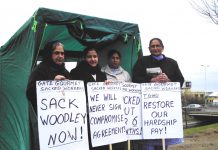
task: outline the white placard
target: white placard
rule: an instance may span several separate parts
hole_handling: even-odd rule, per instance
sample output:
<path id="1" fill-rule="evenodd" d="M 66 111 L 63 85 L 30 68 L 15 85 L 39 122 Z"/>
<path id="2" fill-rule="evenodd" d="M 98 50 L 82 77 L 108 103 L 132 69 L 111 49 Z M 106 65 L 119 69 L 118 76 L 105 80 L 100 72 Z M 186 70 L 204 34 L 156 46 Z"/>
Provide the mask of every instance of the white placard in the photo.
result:
<path id="1" fill-rule="evenodd" d="M 124 82 L 123 85 L 123 97 L 124 109 L 126 128 L 126 133 L 129 140 L 138 139 L 142 139 L 142 125 L 141 100 L 141 85 L 136 83 Z"/>
<path id="2" fill-rule="evenodd" d="M 88 94 L 89 108 L 89 115 L 91 134 L 92 146 L 95 147 L 125 141 L 127 140 L 125 126 L 125 117 L 123 109 L 122 83 L 118 82 L 116 82 L 110 83 L 106 85 L 105 83 L 101 82 L 89 82 L 87 85 Z"/>
<path id="3" fill-rule="evenodd" d="M 142 96 L 142 106 L 143 122 L 142 120 L 143 128 L 143 138 L 146 139 L 153 139 L 174 138 L 183 138 L 183 129 L 182 116 L 181 99 L 181 95 L 180 84 L 176 82 L 169 82 L 167 83 L 143 83 L 141 84 Z"/>
<path id="4" fill-rule="evenodd" d="M 76 148 L 80 150 L 88 150 L 89 148 L 88 144 L 87 127 L 86 99 L 84 85 L 83 81 L 69 80 L 63 80 L 59 81 L 58 80 L 54 81 L 37 81 L 37 99 L 38 121 L 39 134 L 40 150 L 67 150 Z"/>

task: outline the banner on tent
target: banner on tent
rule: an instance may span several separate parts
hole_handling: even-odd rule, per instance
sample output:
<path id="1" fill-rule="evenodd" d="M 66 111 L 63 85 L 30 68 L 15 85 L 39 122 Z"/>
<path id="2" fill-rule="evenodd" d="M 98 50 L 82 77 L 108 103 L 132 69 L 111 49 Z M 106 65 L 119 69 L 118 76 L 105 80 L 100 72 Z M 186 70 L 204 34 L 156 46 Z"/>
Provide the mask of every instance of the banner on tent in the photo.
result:
<path id="1" fill-rule="evenodd" d="M 88 148 L 87 118 L 86 107 L 86 99 L 84 85 L 83 81 L 69 80 L 63 80 L 59 81 L 37 81 L 37 99 L 38 121 L 39 135 L 40 149 L 47 150 L 47 149 L 52 150 L 50 149 L 61 150 L 68 150 L 73 148 L 71 147 L 76 147 L 81 150 L 87 150 Z"/>

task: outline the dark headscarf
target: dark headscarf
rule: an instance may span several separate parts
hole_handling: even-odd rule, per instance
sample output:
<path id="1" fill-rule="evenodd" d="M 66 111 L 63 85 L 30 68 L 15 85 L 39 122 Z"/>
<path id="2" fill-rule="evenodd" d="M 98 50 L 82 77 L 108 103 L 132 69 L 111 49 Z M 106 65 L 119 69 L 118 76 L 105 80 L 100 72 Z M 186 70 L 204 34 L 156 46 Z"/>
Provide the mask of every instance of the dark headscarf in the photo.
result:
<path id="1" fill-rule="evenodd" d="M 55 40 L 57 41 L 53 41 L 47 42 L 42 52 L 42 62 L 47 63 L 53 67 L 59 70 L 63 70 L 64 72 L 65 68 L 65 64 L 64 63 L 61 65 L 56 64 L 52 59 L 52 54 L 58 44 L 64 45 L 61 43 L 62 42 Z"/>
<path id="2" fill-rule="evenodd" d="M 47 42 L 43 50 L 42 49 L 42 53 L 43 61 L 52 61 L 51 56 L 53 52 L 54 51 L 57 44 L 62 42 L 56 41 L 49 41 L 51 42 Z"/>

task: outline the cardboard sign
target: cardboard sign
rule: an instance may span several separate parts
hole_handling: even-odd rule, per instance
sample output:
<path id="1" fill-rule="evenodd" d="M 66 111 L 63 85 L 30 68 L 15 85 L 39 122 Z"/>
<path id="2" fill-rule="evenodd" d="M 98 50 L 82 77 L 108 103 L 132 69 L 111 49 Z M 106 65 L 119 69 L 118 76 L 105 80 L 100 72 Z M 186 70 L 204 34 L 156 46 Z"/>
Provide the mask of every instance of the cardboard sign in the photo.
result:
<path id="1" fill-rule="evenodd" d="M 143 119 L 142 123 L 143 127 L 143 138 L 146 139 L 152 139 L 173 138 L 183 138 L 183 131 L 182 114 L 181 99 L 181 95 L 180 84 L 176 82 L 169 82 L 167 83 L 143 83 L 141 84 L 142 96 L 142 111 Z"/>
<path id="2" fill-rule="evenodd" d="M 67 150 L 72 149 L 75 147 L 80 150 L 85 150 L 89 149 L 88 143 L 87 128 L 86 98 L 85 93 L 84 85 L 83 81 L 61 80 L 62 81 L 55 80 L 57 81 L 37 81 L 36 86 L 37 84 L 37 101 L 38 121 L 39 135 L 40 149 L 45 150 Z"/>
<path id="3" fill-rule="evenodd" d="M 88 110 L 87 109 L 86 99 L 84 85 L 83 81 L 75 81 L 68 80 L 66 81 L 37 81 L 37 102 L 40 149 L 47 150 L 45 149 L 65 150 L 72 149 L 72 147 L 76 147 L 81 150 L 85 150 L 89 149 L 88 142 L 88 134 L 90 134 L 93 148 L 94 147 L 122 142 L 127 140 L 142 139 L 183 138 L 182 109 L 181 108 L 181 91 L 179 83 L 174 82 L 164 83 L 142 83 L 142 84 L 123 82 L 115 82 L 107 84 L 100 82 L 90 82 L 87 84 L 88 98 L 89 103 Z M 87 133 L 87 111 L 88 111 L 89 121 L 91 133 Z"/>
<path id="4" fill-rule="evenodd" d="M 89 115 L 91 134 L 92 146 L 95 147 L 103 145 L 106 145 L 119 142 L 126 141 L 127 139 L 125 127 L 125 117 L 123 109 L 122 83 L 117 82 L 106 84 L 102 82 L 89 82 L 87 85 L 88 94 L 89 108 Z"/>
<path id="5" fill-rule="evenodd" d="M 123 99 L 124 109 L 126 128 L 126 132 L 128 139 L 142 139 L 142 123 L 141 102 L 141 88 L 140 84 L 127 82 L 125 82 L 122 84 L 123 94 Z"/>

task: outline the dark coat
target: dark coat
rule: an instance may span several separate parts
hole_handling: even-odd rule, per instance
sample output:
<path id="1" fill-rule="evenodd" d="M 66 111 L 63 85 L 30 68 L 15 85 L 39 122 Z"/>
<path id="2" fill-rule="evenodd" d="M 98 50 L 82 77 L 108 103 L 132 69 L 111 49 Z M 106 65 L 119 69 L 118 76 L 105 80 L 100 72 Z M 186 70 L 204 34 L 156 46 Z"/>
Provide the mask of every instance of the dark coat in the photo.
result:
<path id="1" fill-rule="evenodd" d="M 139 59 L 138 60 L 134 66 L 133 70 L 133 74 L 132 81 L 138 83 L 147 83 L 151 82 L 151 78 L 154 76 L 148 73 L 147 72 L 147 68 L 153 68 L 160 67 L 162 71 L 162 73 L 165 73 L 172 82 L 180 82 L 180 86 L 182 86 L 184 81 L 184 78 L 182 74 L 176 61 L 163 55 L 165 57 L 161 60 L 158 60 L 154 59 L 151 55 L 149 56 L 144 56 Z M 148 140 L 135 140 L 131 141 L 131 149 L 134 150 L 142 150 L 149 147 L 149 146 L 154 145 L 156 145 L 151 148 L 158 149 L 162 149 L 161 140 L 157 139 L 152 139 Z M 166 145 L 170 145 L 178 143 L 180 143 L 184 140 L 182 139 L 165 139 Z"/>
<path id="2" fill-rule="evenodd" d="M 55 76 L 58 75 L 62 75 L 66 77 L 68 79 L 70 79 L 70 75 L 68 71 L 65 68 L 63 64 L 63 66 L 59 66 L 52 64 L 51 64 L 48 62 L 41 62 L 34 70 L 31 74 L 31 76 L 30 76 L 27 88 L 26 93 L 28 100 L 30 100 L 36 113 L 37 113 L 37 106 L 36 89 L 36 81 L 43 80 L 54 80 Z"/>
<path id="3" fill-rule="evenodd" d="M 50 61 L 43 61 L 34 69 L 29 78 L 29 81 L 27 86 L 26 93 L 28 99 L 31 103 L 33 107 L 34 110 L 33 111 L 30 107 L 30 126 L 31 146 L 31 150 L 39 150 L 39 145 L 38 126 L 37 119 L 35 115 L 36 113 L 37 115 L 37 105 L 36 86 L 36 81 L 43 80 L 54 80 L 54 79 L 56 75 L 62 75 L 66 77 L 68 79 L 70 79 L 70 75 L 68 71 L 65 69 L 64 64 L 61 66 L 59 66 L 55 64 Z"/>
<path id="4" fill-rule="evenodd" d="M 148 74 L 146 70 L 147 68 L 151 68 L 160 67 L 163 73 L 165 73 L 172 82 L 180 82 L 181 87 L 182 86 L 184 81 L 184 78 L 182 74 L 176 61 L 170 58 L 164 56 L 164 59 L 160 60 L 158 60 L 154 59 L 151 55 L 149 56 L 144 56 L 138 60 L 134 66 L 133 71 L 132 81 L 138 83 L 149 83 L 151 80 L 152 76 Z"/>
<path id="5" fill-rule="evenodd" d="M 106 74 L 102 72 L 101 71 L 99 64 L 98 66 L 94 68 L 90 66 L 87 62 L 83 61 L 79 63 L 77 67 L 71 70 L 70 75 L 72 80 L 83 80 L 86 86 L 87 81 L 88 82 L 104 82 L 107 78 L 106 79 Z M 96 80 L 95 80 L 92 75 L 96 74 Z"/>
<path id="6" fill-rule="evenodd" d="M 101 71 L 100 67 L 98 64 L 96 67 L 92 67 L 85 61 L 83 61 L 79 63 L 77 67 L 71 70 L 70 75 L 72 80 L 83 80 L 85 85 L 86 90 L 86 94 L 87 92 L 87 88 L 86 86 L 87 82 L 104 82 L 106 79 L 106 74 L 102 72 Z M 109 145 L 102 146 L 96 147 L 92 147 L 91 142 L 90 131 L 89 118 L 88 120 L 89 116 L 88 114 L 87 118 L 88 126 L 88 131 L 89 145 L 89 149 L 92 150 L 109 150 Z M 94 79 L 92 75 L 96 75 L 96 80 Z M 88 98 L 87 98 L 87 102 L 88 102 Z M 87 97 L 87 93 L 86 95 L 86 97 Z"/>

